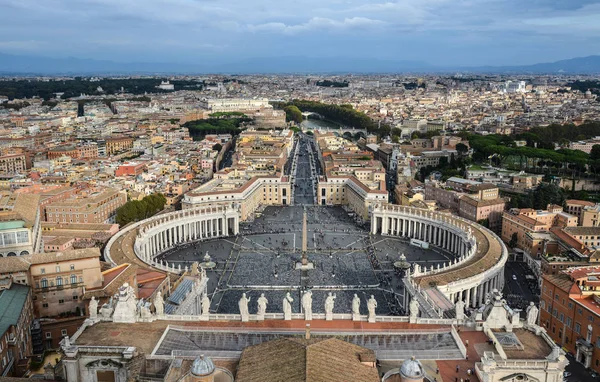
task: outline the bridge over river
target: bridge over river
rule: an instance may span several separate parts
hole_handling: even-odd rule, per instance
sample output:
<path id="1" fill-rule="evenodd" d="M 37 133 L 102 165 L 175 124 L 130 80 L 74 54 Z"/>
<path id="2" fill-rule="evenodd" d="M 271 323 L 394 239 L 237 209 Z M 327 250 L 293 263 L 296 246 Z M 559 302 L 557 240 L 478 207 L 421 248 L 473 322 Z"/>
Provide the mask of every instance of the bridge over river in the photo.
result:
<path id="1" fill-rule="evenodd" d="M 365 139 L 368 134 L 367 130 L 363 129 L 340 125 L 329 121 L 317 119 L 305 119 L 300 125 L 302 131 L 315 130 L 326 132 L 332 132 L 336 133 L 341 136 L 347 132 L 353 135 L 359 132 Z"/>

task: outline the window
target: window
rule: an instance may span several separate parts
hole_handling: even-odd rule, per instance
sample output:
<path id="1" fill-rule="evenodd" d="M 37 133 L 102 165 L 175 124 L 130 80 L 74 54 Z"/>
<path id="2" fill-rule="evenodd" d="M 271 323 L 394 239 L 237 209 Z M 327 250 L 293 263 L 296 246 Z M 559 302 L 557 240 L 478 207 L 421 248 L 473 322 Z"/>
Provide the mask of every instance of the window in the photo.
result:
<path id="1" fill-rule="evenodd" d="M 57 265 L 55 269 L 57 273 L 60 272 L 60 265 Z"/>
<path id="2" fill-rule="evenodd" d="M 566 319 L 566 326 L 570 328 L 572 323 L 571 319 L 572 318 L 568 317 Z"/>
<path id="3" fill-rule="evenodd" d="M 63 284 L 63 280 L 61 276 L 58 276 L 56 279 L 56 285 L 58 286 L 62 286 Z"/>
<path id="4" fill-rule="evenodd" d="M 64 304 L 64 299 L 59 299 L 59 304 Z"/>
<path id="5" fill-rule="evenodd" d="M 541 300 L 540 303 L 540 309 L 545 309 L 545 300 Z"/>
<path id="6" fill-rule="evenodd" d="M 47 288 L 48 286 L 48 282 L 46 278 L 42 278 L 44 279 L 41 279 L 41 287 L 43 288 Z"/>
<path id="7" fill-rule="evenodd" d="M 67 336 L 67 330 L 65 329 L 61 329 L 61 335 L 63 336 Z"/>
<path id="8" fill-rule="evenodd" d="M 581 326 L 580 324 L 576 322 L 575 325 L 575 332 L 579 334 L 580 334 L 581 330 Z"/>
<path id="9" fill-rule="evenodd" d="M 578 308 L 577 311 L 579 315 L 582 315 L 582 308 Z"/>
<path id="10" fill-rule="evenodd" d="M 41 274 L 45 274 L 46 272 L 45 273 L 45 268 L 41 268 Z"/>
<path id="11" fill-rule="evenodd" d="M 568 305 L 569 309 L 572 309 L 573 307 L 573 306 L 572 302 L 569 302 Z"/>
<path id="12" fill-rule="evenodd" d="M 78 300 L 78 296 L 76 294 L 74 297 L 73 295 L 73 300 Z"/>
<path id="13" fill-rule="evenodd" d="M 76 284 L 77 282 L 77 277 L 76 275 L 72 275 L 70 276 L 71 284 Z"/>
<path id="14" fill-rule="evenodd" d="M 559 321 L 562 322 L 564 322 L 564 314 L 562 313 L 560 313 L 559 317 Z"/>
<path id="15" fill-rule="evenodd" d="M 553 316 L 556 317 L 558 316 L 557 309 L 554 309 L 553 312 Z"/>
<path id="16" fill-rule="evenodd" d="M 44 308 L 48 308 L 48 303 L 43 303 L 42 306 Z"/>
<path id="17" fill-rule="evenodd" d="M 46 338 L 51 339 L 49 338 L 53 338 L 51 336 L 51 332 L 46 332 Z"/>
<path id="18" fill-rule="evenodd" d="M 70 265 L 70 270 L 74 270 L 75 269 L 75 265 L 73 264 Z"/>

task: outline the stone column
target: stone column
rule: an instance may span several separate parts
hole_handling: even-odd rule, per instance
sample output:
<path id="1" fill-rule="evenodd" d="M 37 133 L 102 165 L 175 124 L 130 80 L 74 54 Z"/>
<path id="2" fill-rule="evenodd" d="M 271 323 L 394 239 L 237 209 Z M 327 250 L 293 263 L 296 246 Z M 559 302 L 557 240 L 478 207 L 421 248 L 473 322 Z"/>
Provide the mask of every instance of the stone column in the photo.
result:
<path id="1" fill-rule="evenodd" d="M 470 288 L 466 290 L 466 297 L 465 306 L 469 307 L 471 299 L 472 288 Z"/>
<path id="2" fill-rule="evenodd" d="M 478 286 L 477 286 L 473 288 L 473 292 L 472 305 L 473 308 L 477 308 L 478 306 Z"/>

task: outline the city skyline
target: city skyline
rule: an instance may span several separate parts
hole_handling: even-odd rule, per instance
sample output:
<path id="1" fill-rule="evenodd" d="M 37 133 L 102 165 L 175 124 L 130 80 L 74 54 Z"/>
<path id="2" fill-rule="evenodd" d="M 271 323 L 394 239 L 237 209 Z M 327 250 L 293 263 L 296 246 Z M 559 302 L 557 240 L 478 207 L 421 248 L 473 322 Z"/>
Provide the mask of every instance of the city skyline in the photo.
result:
<path id="1" fill-rule="evenodd" d="M 325 4 L 311 0 L 295 5 L 283 3 L 273 4 L 261 1 L 245 2 L 230 0 L 222 2 L 179 0 L 167 4 L 162 1 L 131 2 L 123 3 L 111 0 L 100 0 L 89 3 L 58 1 L 5 1 L 1 17 L 0 51 L 6 54 L 52 57 L 70 57 L 121 62 L 173 63 L 214 65 L 257 58 L 288 57 L 369 59 L 387 61 L 406 61 L 435 66 L 453 66 L 526 65 L 598 54 L 596 41 L 600 34 L 600 29 L 593 23 L 600 15 L 600 3 L 596 1 L 571 1 L 567 3 L 541 0 L 523 4 L 517 1 L 473 1 L 453 2 L 445 0 L 409 1 L 371 3 L 363 1 L 336 1 Z"/>

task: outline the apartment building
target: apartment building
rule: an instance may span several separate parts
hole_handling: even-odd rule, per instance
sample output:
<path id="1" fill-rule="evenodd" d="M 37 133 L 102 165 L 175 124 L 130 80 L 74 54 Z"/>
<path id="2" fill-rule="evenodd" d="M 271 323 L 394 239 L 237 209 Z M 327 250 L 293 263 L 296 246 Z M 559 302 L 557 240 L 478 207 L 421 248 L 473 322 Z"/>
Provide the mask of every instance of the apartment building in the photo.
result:
<path id="1" fill-rule="evenodd" d="M 595 371 L 600 372 L 600 315 L 600 266 L 573 267 L 556 274 L 547 274 L 542 276 L 540 303 L 540 315 L 539 324 L 546 329 L 551 338 L 559 345 L 565 348 L 574 355 L 576 361 Z"/>
<path id="2" fill-rule="evenodd" d="M 141 175 L 144 171 L 146 167 L 146 163 L 130 162 L 132 163 L 125 163 L 119 166 L 115 172 L 115 177 L 130 176 L 136 176 Z"/>
<path id="3" fill-rule="evenodd" d="M 600 204 L 596 204 L 591 206 L 585 206 L 581 212 L 580 217 L 579 224 L 584 227 L 596 227 L 600 226 Z"/>
<path id="4" fill-rule="evenodd" d="M 547 210 L 519 209 L 513 209 L 503 213 L 501 237 L 505 242 L 510 243 L 515 238 L 515 243 L 516 247 L 527 251 L 535 258 L 543 253 L 543 243 L 546 237 L 535 234 L 548 232 L 553 228 L 573 227 L 577 226 L 578 220 L 576 216 L 563 212 L 562 207 L 554 205 L 548 205 Z"/>
<path id="5" fill-rule="evenodd" d="M 595 203 L 587 201 L 570 199 L 566 201 L 566 212 L 570 214 L 578 217 L 578 221 L 579 225 L 585 225 L 582 222 L 582 213 L 586 207 L 594 207 Z"/>
<path id="6" fill-rule="evenodd" d="M 27 358 L 33 353 L 32 349 L 31 326 L 33 319 L 32 296 L 31 288 L 25 285 L 21 285 L 13 282 L 12 278 L 8 277 L 0 278 L 0 376 L 19 377 L 23 376 L 27 368 L 28 362 Z"/>
<path id="7" fill-rule="evenodd" d="M 79 198 L 55 202 L 47 205 L 46 210 L 47 221 L 57 223 L 114 223 L 116 210 L 127 202 L 127 197 L 126 192 L 113 189 L 105 189 L 102 191 L 97 191 L 90 194 L 84 194 L 83 192 Z"/>
<path id="8" fill-rule="evenodd" d="M 134 140 L 133 138 L 124 136 L 118 137 L 110 137 L 105 140 L 105 152 L 108 156 L 125 151 L 132 149 Z"/>
<path id="9" fill-rule="evenodd" d="M 290 205 L 292 194 L 289 178 L 285 176 L 265 176 L 246 178 L 245 173 L 235 170 L 227 169 L 218 172 L 214 179 L 184 195 L 182 202 L 182 209 L 186 209 L 207 206 L 239 206 L 242 221 L 248 219 L 260 206 L 275 205 Z"/>
<path id="10" fill-rule="evenodd" d="M 11 175 L 20 174 L 24 173 L 27 169 L 27 162 L 25 154 L 15 154 L 9 155 L 0 156 L 0 175 Z"/>
<path id="11" fill-rule="evenodd" d="M 0 257 L 13 256 L 21 256 L 36 252 L 43 252 L 40 211 L 39 206 L 40 196 L 31 194 L 18 194 L 7 192 L 0 192 Z"/>
<path id="12" fill-rule="evenodd" d="M 84 304 L 82 297 L 86 290 L 102 286 L 102 273 L 100 263 L 100 252 L 98 248 L 86 248 L 61 252 L 57 252 L 31 255 L 29 259 L 30 265 L 29 271 L 34 292 L 34 307 L 37 317 L 55 317 L 71 313 L 83 313 L 87 307 Z"/>
<path id="13" fill-rule="evenodd" d="M 241 112 L 248 111 L 255 111 L 263 109 L 272 109 L 272 105 L 270 105 L 267 98 L 251 99 L 234 98 L 220 99 L 205 99 L 200 100 L 200 106 L 212 112 L 233 112 L 237 111 Z"/>

